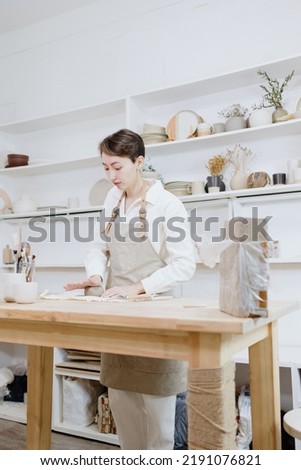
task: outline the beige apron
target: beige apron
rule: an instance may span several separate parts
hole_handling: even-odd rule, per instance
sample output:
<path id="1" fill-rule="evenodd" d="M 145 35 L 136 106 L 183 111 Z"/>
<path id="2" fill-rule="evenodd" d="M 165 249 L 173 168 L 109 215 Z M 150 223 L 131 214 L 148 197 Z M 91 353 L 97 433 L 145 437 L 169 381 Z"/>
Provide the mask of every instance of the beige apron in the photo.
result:
<path id="1" fill-rule="evenodd" d="M 117 389 L 155 395 L 173 395 L 186 390 L 187 363 L 182 361 L 169 360 L 102 353 L 101 358 L 101 373 L 100 380 L 105 386 Z M 144 235 L 143 240 L 138 242 L 131 239 L 129 235 L 129 224 L 123 223 L 119 225 L 119 232 L 126 240 L 118 241 L 115 236 L 114 230 L 110 230 L 118 214 L 121 201 L 124 195 L 122 195 L 117 206 L 113 211 L 111 220 L 108 225 L 106 233 L 110 232 L 110 241 L 108 245 L 110 256 L 110 264 L 108 276 L 107 287 L 131 285 L 140 281 L 166 265 L 164 261 L 155 251 L 146 235 Z M 141 202 L 141 207 L 139 212 L 142 226 L 146 216 L 145 203 L 146 185 Z"/>

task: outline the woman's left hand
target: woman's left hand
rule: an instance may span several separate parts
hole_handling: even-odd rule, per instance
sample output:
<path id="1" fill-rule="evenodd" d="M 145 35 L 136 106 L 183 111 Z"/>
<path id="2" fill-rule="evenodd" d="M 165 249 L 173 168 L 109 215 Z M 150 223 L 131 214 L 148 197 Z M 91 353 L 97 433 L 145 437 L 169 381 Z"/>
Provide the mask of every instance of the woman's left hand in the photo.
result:
<path id="1" fill-rule="evenodd" d="M 144 293 L 144 289 L 141 283 L 136 283 L 138 284 L 134 284 L 127 286 L 115 286 L 106 290 L 103 294 L 102 297 L 107 298 L 115 298 L 122 297 L 126 298 L 130 296 L 140 295 L 138 294 Z"/>

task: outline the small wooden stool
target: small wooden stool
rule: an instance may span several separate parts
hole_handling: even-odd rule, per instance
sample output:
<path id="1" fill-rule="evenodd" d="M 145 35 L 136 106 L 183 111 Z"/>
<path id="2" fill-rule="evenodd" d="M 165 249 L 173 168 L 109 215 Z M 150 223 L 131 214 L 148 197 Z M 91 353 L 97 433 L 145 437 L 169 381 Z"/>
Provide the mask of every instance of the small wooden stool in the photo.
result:
<path id="1" fill-rule="evenodd" d="M 283 426 L 286 432 L 290 435 L 296 439 L 301 440 L 301 408 L 297 408 L 289 411 L 283 416 Z"/>

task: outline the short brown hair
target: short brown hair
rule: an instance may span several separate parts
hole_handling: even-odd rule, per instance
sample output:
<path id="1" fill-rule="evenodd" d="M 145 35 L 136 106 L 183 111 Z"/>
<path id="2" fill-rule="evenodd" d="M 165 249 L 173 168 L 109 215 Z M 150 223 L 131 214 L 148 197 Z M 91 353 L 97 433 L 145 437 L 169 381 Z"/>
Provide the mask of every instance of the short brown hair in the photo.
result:
<path id="1" fill-rule="evenodd" d="M 145 148 L 144 143 L 140 135 L 128 129 L 122 129 L 105 138 L 99 145 L 100 154 L 105 153 L 109 155 L 113 155 L 123 157 L 128 157 L 133 163 L 140 155 L 145 157 Z"/>

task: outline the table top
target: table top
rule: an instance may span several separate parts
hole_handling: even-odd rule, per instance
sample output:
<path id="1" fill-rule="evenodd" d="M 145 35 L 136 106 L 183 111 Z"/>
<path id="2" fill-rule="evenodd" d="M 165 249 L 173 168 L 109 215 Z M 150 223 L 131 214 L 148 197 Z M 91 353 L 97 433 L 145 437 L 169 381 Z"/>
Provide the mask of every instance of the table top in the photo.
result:
<path id="1" fill-rule="evenodd" d="M 232 316 L 220 311 L 217 302 L 202 300 L 194 298 L 181 298 L 179 299 L 132 302 L 91 302 L 75 300 L 39 300 L 32 304 L 23 304 L 0 302 L 0 324 L 7 320 L 21 322 L 49 323 L 97 326 L 151 330 L 163 330 L 187 332 L 205 332 L 239 334 L 247 333 L 271 322 L 300 308 L 300 303 L 296 301 L 277 301 L 269 303 L 269 313 L 267 318 L 244 318 Z"/>

